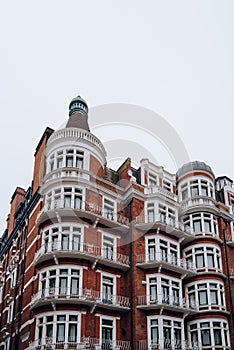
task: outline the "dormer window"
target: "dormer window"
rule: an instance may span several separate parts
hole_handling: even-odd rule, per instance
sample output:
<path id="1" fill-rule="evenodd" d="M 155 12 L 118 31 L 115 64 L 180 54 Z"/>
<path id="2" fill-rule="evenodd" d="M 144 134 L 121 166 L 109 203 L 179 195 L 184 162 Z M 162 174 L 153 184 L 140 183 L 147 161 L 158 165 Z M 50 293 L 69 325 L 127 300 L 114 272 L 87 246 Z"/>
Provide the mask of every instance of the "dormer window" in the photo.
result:
<path id="1" fill-rule="evenodd" d="M 172 183 L 164 179 L 163 180 L 163 188 L 169 192 L 172 192 Z"/>
<path id="2" fill-rule="evenodd" d="M 157 184 L 157 176 L 155 174 L 149 173 L 148 183 L 150 187 L 156 186 Z"/>
<path id="3" fill-rule="evenodd" d="M 234 216 L 234 195 L 233 193 L 230 197 L 231 212 Z"/>

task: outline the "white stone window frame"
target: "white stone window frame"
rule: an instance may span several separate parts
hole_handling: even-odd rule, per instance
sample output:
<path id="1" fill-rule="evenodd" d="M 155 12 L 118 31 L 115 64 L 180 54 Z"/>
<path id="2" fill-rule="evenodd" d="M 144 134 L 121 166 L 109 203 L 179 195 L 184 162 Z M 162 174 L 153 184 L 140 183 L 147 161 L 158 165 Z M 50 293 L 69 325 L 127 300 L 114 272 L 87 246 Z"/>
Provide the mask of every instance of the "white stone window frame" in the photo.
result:
<path id="1" fill-rule="evenodd" d="M 2 303 L 3 291 L 3 285 L 0 285 L 0 303 Z"/>
<path id="2" fill-rule="evenodd" d="M 171 321 L 171 324 L 173 324 L 171 334 L 171 342 L 173 345 L 174 339 L 174 328 L 178 328 L 176 327 L 174 327 L 174 322 L 180 322 L 181 324 L 181 328 L 180 326 L 181 332 L 181 344 L 183 344 L 185 340 L 184 333 L 184 320 L 183 318 L 173 317 L 165 315 L 166 316 L 155 315 L 151 315 L 153 316 L 147 316 L 147 333 L 148 347 L 150 350 L 151 340 L 151 321 L 154 320 L 158 320 L 158 327 L 159 335 L 158 333 L 159 339 L 159 343 L 160 349 L 162 346 L 162 350 L 164 348 L 164 344 L 163 327 L 163 320 L 170 321 Z"/>
<path id="3" fill-rule="evenodd" d="M 115 347 L 115 343 L 117 339 L 116 338 L 116 320 L 120 318 L 111 316 L 104 315 L 99 315 L 100 319 L 100 334 L 99 332 L 100 346 L 102 342 L 102 321 L 105 320 L 111 321 L 113 322 L 112 333 L 113 337 L 112 342 L 112 346 Z"/>
<path id="4" fill-rule="evenodd" d="M 118 276 L 117 275 L 102 271 L 100 274 L 100 296 L 102 301 L 103 295 L 103 281 L 104 277 L 110 278 L 113 279 L 113 287 L 112 300 L 114 304 L 116 302 L 117 290 L 117 280 Z"/>
<path id="5" fill-rule="evenodd" d="M 233 216 L 234 214 L 234 193 L 229 193 L 230 197 L 230 212 Z"/>
<path id="6" fill-rule="evenodd" d="M 49 281 L 50 271 L 56 270 L 56 274 L 52 276 L 55 278 L 55 295 L 59 295 L 59 280 L 61 276 L 67 277 L 67 294 L 65 295 L 70 295 L 71 285 L 71 280 L 73 276 L 71 273 L 72 270 L 78 270 L 79 272 L 79 295 L 83 294 L 82 293 L 83 283 L 83 267 L 78 265 L 68 265 L 62 264 L 58 266 L 54 265 L 46 268 L 44 268 L 40 270 L 39 279 L 39 289 L 38 287 L 39 292 L 43 293 L 42 286 L 42 280 L 45 280 L 45 286 L 45 290 L 49 291 Z M 64 269 L 68 270 L 68 274 L 64 275 L 60 274 L 59 270 L 66 270 Z M 45 279 L 43 277 L 44 272 L 46 275 Z"/>
<path id="7" fill-rule="evenodd" d="M 169 192 L 173 193 L 173 185 L 172 181 L 168 180 L 170 179 L 164 178 L 162 180 L 162 188 Z"/>
<path id="8" fill-rule="evenodd" d="M 77 224 L 73 222 L 62 222 L 64 223 L 51 225 L 45 228 L 42 232 L 42 243 L 41 247 L 43 248 L 44 247 L 45 249 L 45 244 L 49 245 L 48 246 L 48 251 L 52 251 L 56 248 L 56 250 L 60 251 L 60 249 L 63 250 L 61 247 L 62 243 L 62 235 L 66 233 L 67 234 L 72 237 L 75 235 L 79 235 L 80 237 L 80 247 L 79 251 L 83 251 L 84 235 L 84 225 L 80 224 Z M 54 235 L 58 235 L 58 245 L 57 247 L 53 247 L 53 243 L 52 239 Z M 70 238 L 68 243 L 69 245 L 68 250 L 70 251 L 74 249 L 72 249 L 73 237 L 71 240 Z M 70 230 L 71 231 L 62 231 L 63 227 L 64 228 L 69 226 Z M 73 228 L 78 228 L 80 229 L 80 233 L 76 232 L 73 231 Z M 58 229 L 58 233 L 53 233 L 53 229 Z M 46 238 L 47 238 L 48 237 L 48 240 L 46 244 L 45 239 Z M 48 235 L 47 234 L 48 231 Z"/>
<path id="9" fill-rule="evenodd" d="M 48 210 L 53 210 L 58 208 L 63 209 L 80 209 L 75 207 L 75 197 L 80 195 L 81 199 L 81 210 L 85 210 L 85 190 L 86 189 L 81 186 L 76 186 L 72 184 L 71 185 L 67 184 L 66 186 L 58 187 L 54 188 L 46 194 L 45 199 L 45 209 Z M 64 201 L 66 194 L 67 193 L 67 196 L 71 196 L 71 205 L 67 208 Z M 67 192 L 66 191 L 66 189 L 71 189 L 71 191 Z M 76 190 L 81 192 L 82 193 L 76 192 L 76 191 Z"/>
<path id="10" fill-rule="evenodd" d="M 110 233 L 103 231 L 101 231 L 101 250 L 102 248 L 101 254 L 104 258 L 105 256 L 105 251 L 104 242 L 104 238 L 106 237 L 113 240 L 113 252 L 112 259 L 109 259 L 115 261 L 117 256 L 117 247 L 118 241 L 116 240 L 120 238 Z"/>
<path id="11" fill-rule="evenodd" d="M 173 287 L 172 282 L 174 282 L 178 283 L 179 296 L 179 300 L 182 300 L 182 283 L 181 279 L 170 276 L 165 274 L 158 273 L 155 273 L 151 274 L 147 274 L 146 277 L 146 303 L 149 304 L 150 304 L 150 279 L 155 278 L 157 279 L 157 294 L 158 300 L 162 299 L 163 294 L 162 285 L 162 279 L 169 280 L 169 293 L 170 303 L 168 304 L 172 304 L 171 301 L 173 297 L 173 292 L 172 294 Z"/>
<path id="12" fill-rule="evenodd" d="M 146 261 L 148 262 L 153 260 L 149 258 L 151 257 L 150 256 L 148 248 L 149 248 L 149 240 L 150 240 L 154 239 L 155 241 L 154 248 L 155 246 L 155 254 L 156 260 L 162 261 L 161 257 L 160 240 L 163 240 L 168 242 L 168 245 L 167 245 L 169 253 L 166 255 L 171 255 L 171 249 L 171 245 L 175 245 L 177 248 L 177 258 L 180 259 L 180 245 L 178 242 L 168 238 L 168 237 L 159 234 L 155 234 L 153 235 L 146 235 L 145 238 L 145 249 Z M 172 248 L 173 252 L 174 250 L 174 248 Z"/>
<path id="13" fill-rule="evenodd" d="M 148 216 L 149 211 L 149 206 L 151 206 L 151 208 L 150 210 L 153 211 L 153 221 L 160 217 L 160 205 L 165 207 L 166 209 L 165 211 L 164 217 L 172 220 L 176 222 L 178 221 L 178 209 L 174 207 L 167 204 L 167 203 L 156 200 L 147 200 L 145 203 L 144 209 L 145 211 L 145 218 L 147 223 L 152 221 L 149 220 L 149 214 Z M 172 215 L 170 212 L 171 210 L 173 213 Z"/>
<path id="14" fill-rule="evenodd" d="M 8 306 L 7 319 L 7 324 L 11 324 L 13 322 L 14 306 L 14 301 L 11 301 Z"/>
<path id="15" fill-rule="evenodd" d="M 87 169 L 88 170 L 87 164 L 85 161 L 87 155 L 84 149 L 83 148 L 75 147 L 63 146 L 65 147 L 56 150 L 49 153 L 46 160 L 46 174 L 47 174 L 53 171 L 64 168 Z M 68 155 L 72 155 L 73 159 L 73 163 L 71 167 L 66 165 L 66 160 Z M 77 160 L 78 157 L 82 157 L 83 161 L 82 167 L 78 167 L 76 166 Z M 59 168 L 58 166 L 58 160 L 62 158 L 62 164 Z"/>
<path id="16" fill-rule="evenodd" d="M 230 224 L 231 229 L 231 233 L 232 241 L 234 241 L 234 222 L 233 220 Z"/>
<path id="17" fill-rule="evenodd" d="M 214 214 L 205 212 L 196 212 L 198 213 L 194 213 L 186 215 L 183 219 L 183 223 L 191 229 L 195 234 L 199 234 L 200 233 L 205 235 L 209 235 L 211 234 L 218 237 L 219 236 L 218 223 L 216 216 Z M 197 221 L 200 221 L 201 223 L 201 231 L 197 232 L 194 231 L 193 223 Z M 208 233 L 205 229 L 205 221 L 209 221 L 211 225 L 211 231 L 209 232 Z"/>
<path id="18" fill-rule="evenodd" d="M 113 208 L 113 219 L 110 218 L 111 221 L 117 221 L 117 203 L 116 199 L 114 199 L 110 197 L 103 195 L 102 200 L 102 213 L 103 217 L 107 217 L 105 216 L 106 204 L 107 204 L 107 208 L 109 205 L 109 208 Z M 105 203 L 105 201 L 111 202 L 114 205 L 112 206 L 107 203 Z"/>
<path id="19" fill-rule="evenodd" d="M 213 271 L 220 273 L 223 271 L 222 266 L 221 252 L 220 247 L 211 244 L 203 243 L 204 244 L 199 244 L 190 246 L 183 250 L 183 255 L 186 261 L 187 261 L 188 255 L 187 256 L 186 253 L 191 250 L 192 251 L 190 255 L 192 258 L 192 264 L 196 269 L 199 273 L 199 270 L 206 271 L 206 272 Z M 206 248 L 212 248 L 213 252 L 214 260 L 214 267 L 210 268 L 208 263 L 208 259 L 207 255 L 209 254 L 209 249 Z M 200 267 L 200 268 L 196 266 L 196 255 L 200 255 L 203 254 L 204 262 L 204 267 Z M 196 249 L 202 249 L 202 254 L 199 250 L 197 254 Z M 220 267 L 218 266 L 218 262 L 219 260 Z M 220 252 L 218 254 L 217 250 L 218 251 Z"/>
<path id="20" fill-rule="evenodd" d="M 6 350 L 10 350 L 11 340 L 10 336 L 8 335 L 6 339 L 5 338 L 4 342 L 0 344 L 1 345 L 3 345 L 5 347 L 2 349 Z"/>
<path id="21" fill-rule="evenodd" d="M 225 288 L 224 283 L 219 280 L 211 279 L 204 279 L 202 280 L 194 281 L 191 283 L 185 285 L 185 290 L 187 298 L 188 304 L 189 302 L 189 294 L 190 294 L 188 290 L 189 287 L 194 287 L 195 299 L 195 305 L 191 306 L 193 307 L 198 307 L 198 309 L 203 310 L 226 310 L 225 295 Z M 207 298 L 207 304 L 199 304 L 199 291 L 203 291 L 205 289 L 199 289 L 199 285 L 204 285 L 202 284 L 206 284 Z M 218 286 L 216 290 L 217 290 L 217 296 L 218 300 L 217 304 L 212 305 L 211 300 L 211 290 L 215 290 L 209 286 L 213 284 L 217 284 Z M 223 304 L 221 303 L 223 300 Z M 221 295 L 222 292 L 222 297 Z"/>
<path id="22" fill-rule="evenodd" d="M 158 174 L 155 173 L 151 171 L 148 171 L 148 187 L 152 187 L 159 186 L 159 178 Z"/>
<path id="23" fill-rule="evenodd" d="M 188 178 L 180 182 L 178 186 L 178 194 L 179 202 L 184 201 L 185 201 L 192 198 L 196 198 L 196 196 L 192 196 L 191 193 L 192 182 L 198 181 L 198 196 L 204 196 L 202 193 L 202 187 L 205 182 L 206 182 L 208 191 L 208 195 L 204 197 L 215 199 L 215 189 L 213 181 L 209 179 L 206 177 L 198 176 L 194 176 L 196 177 Z M 182 198 L 182 187 L 183 189 L 187 188 L 187 194 L 188 194 L 187 198 L 183 199 Z"/>
<path id="24" fill-rule="evenodd" d="M 36 315 L 36 321 L 35 338 L 36 342 L 38 340 L 39 342 L 39 325 L 40 325 L 39 321 L 42 317 L 43 319 L 43 323 L 42 340 L 42 344 L 37 344 L 40 345 L 45 345 L 46 343 L 46 327 L 47 323 L 46 321 L 46 317 L 53 316 L 53 338 L 55 344 L 56 342 L 56 336 L 57 316 L 65 316 L 66 320 L 64 321 L 65 323 L 65 335 L 66 333 L 65 340 L 69 341 L 68 340 L 68 334 L 69 320 L 69 316 L 77 316 L 78 321 L 77 322 L 77 343 L 79 343 L 81 339 L 81 318 L 82 312 L 73 310 L 65 310 L 63 311 L 46 312 Z"/>
<path id="25" fill-rule="evenodd" d="M 12 289 L 16 287 L 17 281 L 17 267 L 14 267 L 12 271 L 11 272 L 10 288 Z"/>
<path id="26" fill-rule="evenodd" d="M 202 347 L 202 349 L 211 348 L 222 347 L 223 350 L 230 349 L 230 339 L 229 326 L 227 321 L 222 318 L 204 318 L 197 320 L 188 322 L 187 327 L 187 332 L 189 341 L 192 346 L 193 346 L 197 345 Z M 211 345 L 202 346 L 201 329 L 202 331 L 201 324 L 203 323 L 209 323 L 209 327 L 207 328 L 202 328 L 205 329 L 209 329 L 210 333 L 211 343 Z M 222 344 L 220 345 L 216 345 L 215 347 L 214 336 L 214 328 L 213 324 L 216 322 L 220 322 L 222 326 L 221 327 Z M 190 329 L 191 324 L 192 325 L 197 325 L 197 327 L 193 329 L 198 332 L 198 344 L 192 344 L 192 340 L 191 333 L 194 331 Z M 223 345 L 225 342 L 224 332 L 225 328 L 227 331 L 227 339 L 228 343 L 227 345 Z M 226 327 L 223 327 L 225 323 Z"/>

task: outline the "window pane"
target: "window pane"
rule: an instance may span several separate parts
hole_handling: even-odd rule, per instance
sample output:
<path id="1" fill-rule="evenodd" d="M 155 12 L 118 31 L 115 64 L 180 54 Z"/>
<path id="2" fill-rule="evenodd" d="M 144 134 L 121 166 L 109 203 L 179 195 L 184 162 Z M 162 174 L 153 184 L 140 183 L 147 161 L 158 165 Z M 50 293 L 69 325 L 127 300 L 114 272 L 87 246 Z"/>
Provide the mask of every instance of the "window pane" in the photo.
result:
<path id="1" fill-rule="evenodd" d="M 60 342 L 64 342 L 65 338 L 65 324 L 57 324 L 57 341 Z"/>
<path id="2" fill-rule="evenodd" d="M 70 342 L 76 342 L 77 340 L 77 325 L 75 324 L 69 324 L 68 335 L 69 339 L 67 340 Z"/>
<path id="3" fill-rule="evenodd" d="M 199 291 L 198 295 L 199 299 L 199 305 L 207 305 L 207 291 Z"/>
<path id="4" fill-rule="evenodd" d="M 214 329 L 214 339 L 215 345 L 222 345 L 221 329 Z"/>
<path id="5" fill-rule="evenodd" d="M 205 346 L 211 345 L 210 331 L 208 330 L 203 330 L 201 331 L 202 345 Z"/>
<path id="6" fill-rule="evenodd" d="M 204 255 L 202 254 L 198 254 L 200 255 L 196 255 L 196 266 L 197 268 L 201 268 L 204 267 Z"/>

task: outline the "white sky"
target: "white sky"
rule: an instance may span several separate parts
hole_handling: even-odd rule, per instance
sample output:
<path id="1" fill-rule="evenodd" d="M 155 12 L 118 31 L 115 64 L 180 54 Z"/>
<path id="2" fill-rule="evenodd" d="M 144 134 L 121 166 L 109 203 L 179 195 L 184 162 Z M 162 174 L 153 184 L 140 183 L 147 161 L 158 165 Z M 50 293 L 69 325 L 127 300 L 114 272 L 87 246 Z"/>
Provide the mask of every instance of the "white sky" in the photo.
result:
<path id="1" fill-rule="evenodd" d="M 217 177 L 225 174 L 234 179 L 233 151 L 234 73 L 234 2 L 225 0 L 183 0 L 112 1 L 108 0 L 88 1 L 72 0 L 68 1 L 50 0 L 30 1 L 2 1 L 0 15 L 0 102 L 1 124 L 0 153 L 1 160 L 0 223 L 1 233 L 5 227 L 4 221 L 9 210 L 9 202 L 16 185 L 27 188 L 31 183 L 34 150 L 46 126 L 57 129 L 67 117 L 68 105 L 72 97 L 80 94 L 88 101 L 89 107 L 106 103 L 121 102 L 135 104 L 151 109 L 166 119 L 181 137 L 192 160 L 202 160 L 211 165 Z"/>

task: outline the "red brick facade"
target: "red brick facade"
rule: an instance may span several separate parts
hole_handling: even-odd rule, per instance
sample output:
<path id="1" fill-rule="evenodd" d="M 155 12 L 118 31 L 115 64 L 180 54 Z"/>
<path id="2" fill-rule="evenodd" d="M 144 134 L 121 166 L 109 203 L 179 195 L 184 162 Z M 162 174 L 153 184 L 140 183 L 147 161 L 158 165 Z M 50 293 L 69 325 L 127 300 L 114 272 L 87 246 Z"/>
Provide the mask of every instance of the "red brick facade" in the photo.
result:
<path id="1" fill-rule="evenodd" d="M 86 129 L 80 129 L 73 114 L 75 126 L 56 131 L 47 128 L 36 149 L 32 186 L 26 191 L 18 187 L 12 197 L 11 208 L 7 223 L 7 228 L 2 237 L 0 256 L 1 260 L 0 299 L 1 317 L 0 348 L 5 350 L 42 349 L 107 349 L 125 350 L 170 349 L 226 350 L 234 348 L 233 328 L 234 258 L 234 212 L 231 198 L 234 193 L 232 181 L 226 177 L 216 179 L 210 167 L 200 162 L 194 162 L 184 166 L 174 175 L 144 159 L 138 169 L 133 169 L 129 157 L 116 172 L 106 167 L 106 153 L 99 140 Z M 72 100 L 70 115 L 78 110 L 82 113 L 83 126 L 87 113 L 87 105 L 81 98 Z"/>

